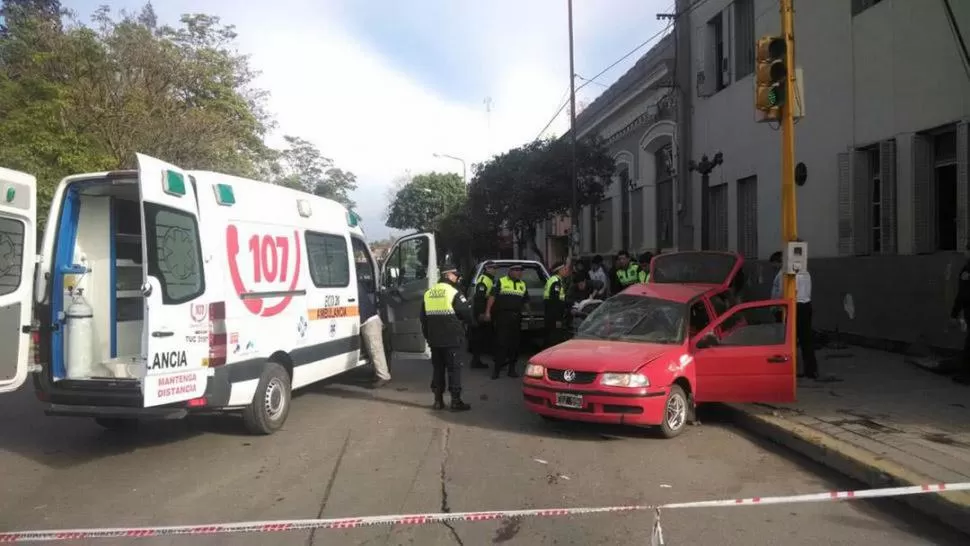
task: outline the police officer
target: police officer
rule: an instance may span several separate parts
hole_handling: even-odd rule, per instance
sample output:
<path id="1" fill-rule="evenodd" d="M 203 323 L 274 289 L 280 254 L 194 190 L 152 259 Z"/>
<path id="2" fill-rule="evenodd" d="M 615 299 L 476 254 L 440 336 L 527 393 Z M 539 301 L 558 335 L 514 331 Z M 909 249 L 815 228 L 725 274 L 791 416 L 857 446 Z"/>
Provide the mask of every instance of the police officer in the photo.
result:
<path id="1" fill-rule="evenodd" d="M 473 313 L 476 319 L 476 324 L 470 328 L 469 345 L 469 351 L 472 355 L 471 368 L 479 369 L 489 367 L 482 362 L 481 358 L 491 347 L 493 336 L 493 324 L 484 320 L 488 299 L 494 288 L 496 265 L 491 261 L 486 261 L 483 265 L 483 272 L 475 280 L 475 292 L 473 298 Z"/>
<path id="2" fill-rule="evenodd" d="M 465 343 L 465 331 L 463 323 L 473 324 L 472 310 L 466 299 L 456 287 L 459 280 L 457 268 L 449 264 L 444 266 L 441 271 L 442 279 L 424 294 L 423 303 L 420 317 L 423 334 L 431 350 L 433 370 L 431 388 L 435 397 L 433 409 L 440 410 L 444 408 L 444 393 L 447 374 L 447 387 L 451 397 L 451 411 L 467 411 L 471 407 L 461 400 L 461 389 L 460 362 L 457 356 L 458 349 Z"/>
<path id="3" fill-rule="evenodd" d="M 648 283 L 650 278 L 650 264 L 653 258 L 653 254 L 649 252 L 645 252 L 639 256 L 639 263 L 638 282 L 642 284 Z"/>
<path id="4" fill-rule="evenodd" d="M 546 347 L 550 347 L 563 341 L 565 324 L 568 309 L 567 304 L 567 291 L 563 281 L 572 272 L 569 263 L 555 265 L 552 270 L 553 274 L 547 279 L 543 293 L 545 342 Z"/>
<path id="5" fill-rule="evenodd" d="M 516 363 L 518 356 L 523 308 L 528 305 L 529 298 L 525 282 L 521 280 L 522 274 L 522 265 L 514 264 L 509 267 L 508 275 L 501 277 L 487 300 L 485 319 L 494 323 L 495 345 L 494 361 L 491 378 L 497 380 L 502 369 L 508 367 L 508 377 L 518 377 L 516 370 Z"/>
<path id="6" fill-rule="evenodd" d="M 954 381 L 963 384 L 970 384 L 970 331 L 968 331 L 967 322 L 970 318 L 970 243 L 965 252 L 968 258 L 960 273 L 958 283 L 958 292 L 951 310 L 951 319 L 960 324 L 965 336 L 961 370 L 953 377 Z"/>
<path id="7" fill-rule="evenodd" d="M 637 263 L 631 261 L 630 254 L 625 250 L 621 250 L 617 255 L 616 266 L 612 274 L 611 282 L 612 286 L 612 294 L 616 294 L 639 281 L 639 268 Z"/>

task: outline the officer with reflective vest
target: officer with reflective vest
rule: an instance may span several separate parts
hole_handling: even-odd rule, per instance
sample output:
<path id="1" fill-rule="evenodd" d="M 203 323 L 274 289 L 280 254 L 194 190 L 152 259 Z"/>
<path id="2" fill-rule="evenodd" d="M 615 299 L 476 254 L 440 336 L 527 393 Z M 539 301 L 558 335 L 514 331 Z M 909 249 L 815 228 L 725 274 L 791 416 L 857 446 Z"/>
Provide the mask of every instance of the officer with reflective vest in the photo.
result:
<path id="1" fill-rule="evenodd" d="M 488 299 L 485 318 L 494 324 L 495 344 L 494 361 L 491 378 L 497 380 L 502 369 L 507 368 L 509 377 L 518 377 L 516 369 L 520 340 L 523 309 L 528 305 L 529 299 L 526 285 L 522 278 L 522 266 L 514 263 L 509 269 L 508 275 L 501 277 Z"/>
<path id="2" fill-rule="evenodd" d="M 558 264 L 553 267 L 553 275 L 547 279 L 543 293 L 545 342 L 546 348 L 565 341 L 565 325 L 568 311 L 567 292 L 563 280 L 571 274 L 571 268 L 568 264 Z"/>
<path id="3" fill-rule="evenodd" d="M 484 319 L 488 299 L 494 288 L 496 265 L 491 261 L 486 261 L 483 265 L 483 272 L 475 280 L 475 292 L 473 298 L 473 312 L 476 319 L 476 325 L 470 327 L 469 346 L 469 352 L 472 356 L 471 368 L 488 368 L 482 361 L 480 357 L 490 351 L 493 338 L 493 325 Z"/>
<path id="4" fill-rule="evenodd" d="M 617 254 L 616 265 L 611 277 L 612 290 L 612 294 L 617 294 L 628 287 L 640 281 L 639 273 L 640 269 L 636 263 L 631 261 L 630 255 L 626 250 L 622 250 Z"/>
<path id="5" fill-rule="evenodd" d="M 650 264 L 653 258 L 653 254 L 649 252 L 645 252 L 639 256 L 639 265 L 638 282 L 642 284 L 648 283 L 650 278 Z"/>
<path id="6" fill-rule="evenodd" d="M 443 266 L 441 273 L 441 281 L 425 292 L 420 316 L 422 332 L 431 350 L 433 373 L 431 388 L 435 396 L 433 409 L 440 410 L 445 406 L 443 397 L 446 386 L 451 396 L 451 411 L 465 411 L 470 409 L 469 405 L 462 401 L 461 396 L 462 387 L 458 351 L 465 343 L 465 324 L 473 324 L 472 307 L 456 287 L 459 281 L 458 269 L 450 264 Z"/>

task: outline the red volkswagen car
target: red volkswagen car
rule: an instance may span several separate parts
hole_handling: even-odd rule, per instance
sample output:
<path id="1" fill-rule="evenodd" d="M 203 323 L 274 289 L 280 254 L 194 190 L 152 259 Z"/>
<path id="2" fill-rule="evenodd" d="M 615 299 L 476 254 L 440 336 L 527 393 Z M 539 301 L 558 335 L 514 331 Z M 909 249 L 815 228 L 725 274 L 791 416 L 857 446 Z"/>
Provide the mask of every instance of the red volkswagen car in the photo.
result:
<path id="1" fill-rule="evenodd" d="M 735 253 L 705 251 L 662 254 L 652 260 L 650 283 L 631 287 L 605 301 L 580 323 L 575 338 L 532 356 L 526 367 L 522 390 L 527 408 L 545 418 L 660 427 L 665 438 L 679 435 L 692 415 L 695 404 L 709 402 L 792 402 L 795 397 L 795 372 L 791 344 L 793 332 L 786 321 L 794 309 L 784 299 L 740 303 L 743 259 Z"/>

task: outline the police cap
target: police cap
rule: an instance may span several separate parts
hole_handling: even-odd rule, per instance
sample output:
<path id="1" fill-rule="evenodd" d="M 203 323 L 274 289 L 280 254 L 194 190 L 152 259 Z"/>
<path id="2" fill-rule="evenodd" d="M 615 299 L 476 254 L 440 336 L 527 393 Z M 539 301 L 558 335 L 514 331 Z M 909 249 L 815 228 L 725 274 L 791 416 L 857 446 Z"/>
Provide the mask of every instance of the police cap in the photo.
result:
<path id="1" fill-rule="evenodd" d="M 552 268 L 552 272 L 555 273 L 559 272 L 565 265 L 564 263 L 555 263 Z"/>
<path id="2" fill-rule="evenodd" d="M 496 267 L 496 263 L 494 261 L 490 260 L 486 260 L 483 264 L 483 269 L 492 269 Z"/>
<path id="3" fill-rule="evenodd" d="M 457 275 L 458 273 L 458 268 L 456 265 L 449 262 L 445 262 L 440 268 L 440 273 L 443 275 L 449 273 L 453 273 Z"/>
<path id="4" fill-rule="evenodd" d="M 521 271 L 523 268 L 522 264 L 514 263 L 509 266 L 509 270 L 512 271 Z"/>

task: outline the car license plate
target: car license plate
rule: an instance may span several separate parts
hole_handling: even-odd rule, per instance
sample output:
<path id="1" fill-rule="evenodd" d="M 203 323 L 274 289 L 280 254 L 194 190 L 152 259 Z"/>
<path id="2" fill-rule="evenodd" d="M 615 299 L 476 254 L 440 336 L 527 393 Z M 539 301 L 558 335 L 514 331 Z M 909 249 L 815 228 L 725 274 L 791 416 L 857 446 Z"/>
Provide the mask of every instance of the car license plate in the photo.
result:
<path id="1" fill-rule="evenodd" d="M 583 399 L 582 395 L 561 393 L 556 393 L 556 405 L 563 407 L 577 409 L 583 409 Z"/>

